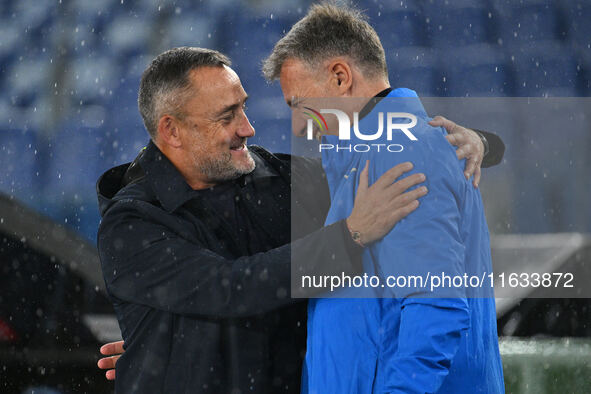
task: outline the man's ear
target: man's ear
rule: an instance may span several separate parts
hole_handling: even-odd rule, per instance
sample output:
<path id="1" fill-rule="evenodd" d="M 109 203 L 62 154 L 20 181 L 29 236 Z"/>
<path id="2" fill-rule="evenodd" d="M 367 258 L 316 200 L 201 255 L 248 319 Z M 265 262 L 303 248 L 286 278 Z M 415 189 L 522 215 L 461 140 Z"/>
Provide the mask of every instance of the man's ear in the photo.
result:
<path id="1" fill-rule="evenodd" d="M 173 148 L 179 148 L 182 144 L 180 133 L 180 121 L 177 119 L 169 115 L 164 115 L 159 119 L 158 124 L 157 132 L 160 143 L 165 144 Z"/>
<path id="2" fill-rule="evenodd" d="M 350 92 L 353 82 L 353 73 L 351 67 L 348 62 L 343 59 L 334 59 L 329 65 L 330 81 L 331 87 L 339 92 L 344 95 Z"/>

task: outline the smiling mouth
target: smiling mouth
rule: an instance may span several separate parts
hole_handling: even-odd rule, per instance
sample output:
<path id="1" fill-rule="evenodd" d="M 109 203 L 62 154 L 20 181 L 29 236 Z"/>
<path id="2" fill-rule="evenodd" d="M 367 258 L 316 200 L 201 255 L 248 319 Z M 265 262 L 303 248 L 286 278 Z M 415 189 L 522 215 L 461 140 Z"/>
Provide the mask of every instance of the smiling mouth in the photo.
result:
<path id="1" fill-rule="evenodd" d="M 237 151 L 241 151 L 246 149 L 246 145 L 245 143 L 239 144 L 241 145 L 231 147 L 230 150 Z"/>

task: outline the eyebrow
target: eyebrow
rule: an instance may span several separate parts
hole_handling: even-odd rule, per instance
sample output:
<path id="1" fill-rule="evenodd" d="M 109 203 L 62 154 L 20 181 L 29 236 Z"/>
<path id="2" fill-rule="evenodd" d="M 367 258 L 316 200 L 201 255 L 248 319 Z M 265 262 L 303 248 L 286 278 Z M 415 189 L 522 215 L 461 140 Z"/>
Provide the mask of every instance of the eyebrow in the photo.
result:
<path id="1" fill-rule="evenodd" d="M 227 106 L 221 109 L 215 116 L 215 118 L 219 118 L 223 116 L 225 114 L 229 112 L 233 112 L 242 106 L 246 103 L 249 97 L 248 94 L 241 102 L 235 103 Z"/>

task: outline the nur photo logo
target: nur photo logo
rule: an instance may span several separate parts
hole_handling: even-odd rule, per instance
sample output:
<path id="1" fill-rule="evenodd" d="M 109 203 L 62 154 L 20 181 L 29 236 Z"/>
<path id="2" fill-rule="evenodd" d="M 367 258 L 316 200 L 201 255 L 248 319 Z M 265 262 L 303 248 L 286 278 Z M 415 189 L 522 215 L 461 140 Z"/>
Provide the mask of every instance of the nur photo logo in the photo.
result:
<path id="1" fill-rule="evenodd" d="M 402 132 L 411 141 L 417 141 L 416 136 L 412 133 L 411 129 L 417 125 L 417 117 L 411 113 L 401 112 L 396 112 L 378 113 L 378 120 L 377 131 L 360 130 L 359 124 L 360 120 L 358 111 L 353 113 L 353 123 L 352 128 L 349 115 L 345 111 L 334 109 L 321 109 L 318 111 L 308 107 L 304 107 L 303 114 L 308 115 L 307 123 L 306 136 L 308 140 L 314 139 L 317 135 L 330 134 L 328 123 L 323 114 L 330 114 L 336 117 L 338 124 L 338 136 L 340 141 L 346 141 L 351 140 L 351 129 L 356 138 L 363 141 L 375 141 L 383 139 L 384 129 L 386 134 L 386 141 L 392 141 L 394 132 Z M 387 144 L 383 143 L 338 145 L 321 143 L 319 147 L 320 151 L 333 149 L 337 151 L 360 152 L 366 152 L 375 148 L 378 152 L 382 149 L 392 153 L 404 151 L 404 147 L 399 144 Z M 314 130 L 315 124 L 318 128 L 317 131 Z"/>

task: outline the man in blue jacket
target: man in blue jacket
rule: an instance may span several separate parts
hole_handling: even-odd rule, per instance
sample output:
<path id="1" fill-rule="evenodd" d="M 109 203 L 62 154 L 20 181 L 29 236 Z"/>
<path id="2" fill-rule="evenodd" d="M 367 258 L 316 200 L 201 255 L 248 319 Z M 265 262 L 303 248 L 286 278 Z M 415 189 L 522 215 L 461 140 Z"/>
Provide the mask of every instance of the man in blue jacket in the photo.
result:
<path id="1" fill-rule="evenodd" d="M 108 170 L 96 184 L 103 218 L 98 242 L 106 283 L 121 325 L 126 351 L 120 360 L 118 355 L 98 361 L 101 368 L 113 368 L 117 359 L 117 392 L 227 392 L 246 389 L 250 392 L 300 392 L 301 351 L 305 345 L 305 303 L 290 299 L 286 290 L 290 287 L 292 249 L 303 252 L 300 261 L 311 263 L 335 259 L 339 271 L 361 268 L 361 250 L 352 238 L 344 220 L 322 228 L 330 202 L 328 185 L 319 161 L 272 153 L 244 143 L 254 132 L 244 112 L 245 93 L 236 74 L 229 68 L 229 60 L 217 51 L 200 48 L 175 48 L 156 57 L 144 74 L 140 90 L 140 109 L 152 140 L 134 161 Z M 349 224 L 362 233 L 365 242 L 382 237 L 400 218 L 415 208 L 413 201 L 425 193 L 417 189 L 404 194 L 405 188 L 421 182 L 419 173 L 395 183 L 396 178 L 411 167 L 408 163 L 397 166 L 369 189 L 360 188 L 355 207 L 363 207 Z M 479 168 L 483 145 L 476 136 L 476 143 L 467 143 L 471 131 L 448 124 L 460 141 L 449 141 L 461 146 L 458 151 L 472 153 Z M 484 156 L 483 166 L 495 164 L 503 154 L 491 144 L 490 154 Z M 112 343 L 101 349 L 104 354 L 122 353 L 123 343 Z M 307 182 L 304 190 L 290 190 L 292 183 Z M 291 248 L 290 235 L 300 244 L 302 248 Z M 289 212 L 302 224 L 293 227 Z M 114 370 L 109 370 L 106 377 L 114 378 Z M 486 134 L 491 142 L 495 135 Z"/>
<path id="2" fill-rule="evenodd" d="M 367 182 L 374 183 L 380 175 L 394 164 L 412 160 L 415 171 L 425 173 L 428 191 L 417 210 L 400 222 L 382 239 L 368 246 L 364 252 L 364 271 L 382 278 L 418 278 L 425 282 L 367 289 L 374 298 L 327 298 L 311 300 L 308 310 L 308 336 L 306 362 L 303 374 L 303 391 L 310 393 L 498 393 L 504 391 L 502 369 L 497 339 L 494 295 L 490 284 L 472 282 L 455 287 L 444 278 L 484 277 L 492 272 L 489 237 L 480 193 L 463 174 L 463 166 L 446 140 L 444 129 L 430 127 L 428 116 L 413 90 L 390 88 L 384 52 L 378 37 L 361 13 L 353 9 L 323 4 L 316 5 L 277 44 L 264 65 L 265 76 L 270 80 L 279 79 L 286 100 L 295 113 L 321 111 L 312 98 L 325 97 L 368 97 L 364 106 L 349 105 L 340 109 L 349 115 L 358 112 L 358 128 L 345 132 L 351 136 L 343 142 L 343 134 L 322 136 L 322 160 L 329 184 L 332 201 L 326 224 L 345 218 L 352 208 L 357 190 Z M 374 148 L 366 151 L 367 135 L 358 130 L 376 130 L 380 116 L 395 112 L 394 118 L 407 114 L 413 124 L 390 133 L 384 132 L 370 143 L 399 147 L 393 152 Z M 326 135 L 337 132 L 336 117 L 326 115 Z M 367 291 L 359 293 L 346 289 L 340 297 L 367 297 Z M 352 237 L 364 245 L 364 233 L 349 227 Z M 354 149 L 329 149 L 340 145 L 361 147 L 358 154 Z M 409 123 L 404 120 L 388 118 L 382 122 Z"/>

